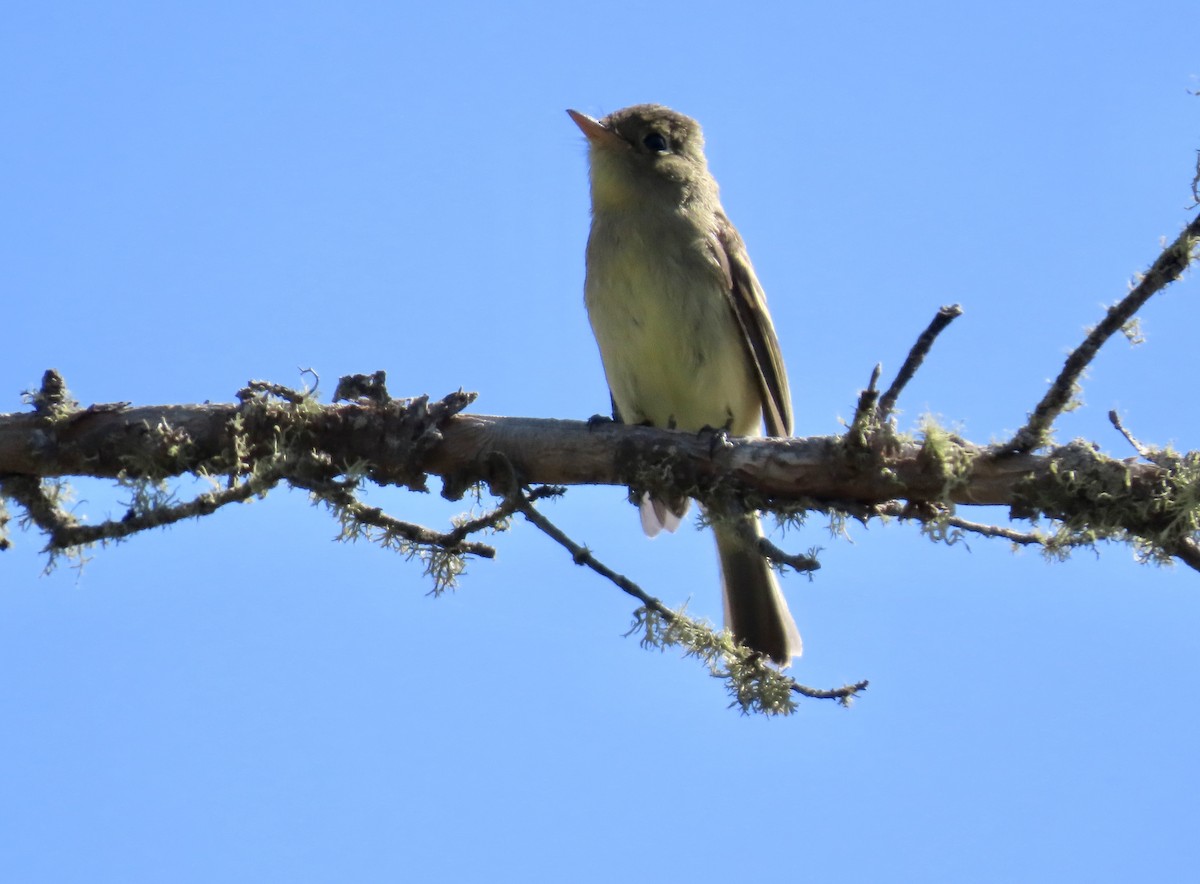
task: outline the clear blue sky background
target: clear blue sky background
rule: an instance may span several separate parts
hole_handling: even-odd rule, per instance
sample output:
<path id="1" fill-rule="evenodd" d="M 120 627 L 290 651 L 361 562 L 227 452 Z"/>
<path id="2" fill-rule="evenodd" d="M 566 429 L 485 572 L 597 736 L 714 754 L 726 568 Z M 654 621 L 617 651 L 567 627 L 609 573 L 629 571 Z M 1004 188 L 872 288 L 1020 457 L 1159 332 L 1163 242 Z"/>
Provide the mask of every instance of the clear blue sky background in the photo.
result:
<path id="1" fill-rule="evenodd" d="M 792 378 L 798 434 L 835 434 L 878 360 L 889 376 L 941 303 L 965 307 L 901 402 L 906 427 L 932 412 L 977 442 L 1002 438 L 1020 425 L 1069 350 L 1186 221 L 1200 128 L 1195 3 L 785 3 L 738 6 L 668 0 L 657 4 L 9 3 L 0 38 L 0 282 L 3 292 L 0 410 L 21 410 L 19 394 L 56 366 L 82 402 L 227 402 L 250 377 L 299 384 L 298 366 L 317 369 L 327 393 L 340 374 L 386 369 L 394 395 L 479 390 L 478 413 L 586 418 L 609 404 L 581 299 L 588 207 L 583 141 L 563 109 L 602 113 L 639 101 L 665 102 L 702 120 L 727 209 L 745 237 L 767 291 Z M 698 665 L 623 639 L 633 605 L 523 523 L 499 540 L 499 559 L 474 563 L 457 594 L 434 601 L 418 567 L 372 547 L 334 544 L 335 525 L 299 493 L 285 493 L 99 552 L 84 570 L 40 576 L 39 538 L 25 535 L 0 560 L 0 877 L 7 881 L 1185 881 L 1200 869 L 1197 663 L 1200 581 L 1191 571 L 1138 567 L 1123 547 L 1053 565 L 995 542 L 937 548 L 906 526 L 852 528 L 852 543 L 830 537 L 818 520 L 783 544 L 826 547 L 816 580 L 785 580 L 807 647 L 796 676 L 818 687 L 869 677 L 872 688 L 851 710 L 809 702 L 790 720 L 741 718 Z M 1143 440 L 1200 448 L 1194 373 L 1200 295 L 1194 275 L 1147 306 L 1144 347 L 1113 340 L 1088 374 L 1084 408 L 1062 420 L 1059 439 L 1081 435 L 1128 455 L 1104 414 L 1115 407 Z M 667 602 L 716 619 L 720 613 L 712 540 L 694 529 L 648 543 L 621 488 L 578 489 L 547 509 L 568 531 Z M 441 525 L 463 505 L 380 490 L 370 499 L 407 518 Z M 77 512 L 94 520 L 120 508 L 103 484 L 81 483 Z"/>

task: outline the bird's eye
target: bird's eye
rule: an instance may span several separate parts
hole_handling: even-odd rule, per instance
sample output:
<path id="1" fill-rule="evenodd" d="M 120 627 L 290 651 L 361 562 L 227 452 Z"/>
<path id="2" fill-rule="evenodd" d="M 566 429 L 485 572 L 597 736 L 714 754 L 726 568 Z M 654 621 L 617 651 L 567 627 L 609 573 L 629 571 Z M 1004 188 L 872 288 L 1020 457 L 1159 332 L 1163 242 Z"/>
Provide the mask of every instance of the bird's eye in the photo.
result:
<path id="1" fill-rule="evenodd" d="M 668 152 L 668 143 L 666 138 L 661 133 L 653 132 L 643 137 L 643 143 L 646 148 L 655 153 L 664 153 Z"/>

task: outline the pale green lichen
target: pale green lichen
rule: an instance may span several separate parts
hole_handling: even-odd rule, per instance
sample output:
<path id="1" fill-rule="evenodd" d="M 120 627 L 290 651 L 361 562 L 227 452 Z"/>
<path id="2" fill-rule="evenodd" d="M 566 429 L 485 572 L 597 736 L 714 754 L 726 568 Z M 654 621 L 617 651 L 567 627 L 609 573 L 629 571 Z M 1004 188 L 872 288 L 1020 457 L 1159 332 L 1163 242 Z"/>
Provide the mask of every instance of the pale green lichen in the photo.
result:
<path id="1" fill-rule="evenodd" d="M 710 624 L 690 618 L 681 610 L 668 617 L 644 605 L 636 610 L 629 634 L 641 632 L 640 644 L 644 647 L 664 650 L 669 647 L 679 647 L 686 656 L 698 658 L 708 668 L 712 676 L 722 680 L 732 700 L 730 705 L 738 708 L 744 714 L 789 715 L 797 709 L 794 681 L 772 666 L 763 662 L 760 656 L 738 644 L 727 630 L 716 631 Z"/>
<path id="2" fill-rule="evenodd" d="M 1122 326 L 1121 332 L 1127 340 L 1132 346 L 1137 346 L 1145 343 L 1146 339 L 1141 327 L 1140 317 L 1134 317 Z"/>
<path id="3" fill-rule="evenodd" d="M 977 455 L 959 442 L 958 437 L 942 426 L 929 414 L 922 419 L 921 432 L 921 446 L 917 457 L 923 468 L 930 470 L 940 478 L 940 488 L 934 502 L 949 503 L 956 491 L 969 486 L 971 472 Z"/>
<path id="4" fill-rule="evenodd" d="M 1056 450 L 1043 480 L 1032 478 L 1017 489 L 1021 503 L 1017 515 L 1025 515 L 1025 507 L 1053 518 L 1054 529 L 1046 544 L 1047 555 L 1061 559 L 1072 546 L 1093 546 L 1100 541 L 1129 543 L 1142 563 L 1167 564 L 1185 542 L 1195 542 L 1200 536 L 1200 454 L 1179 455 L 1169 450 L 1149 451 L 1146 456 L 1160 469 L 1154 479 L 1134 478 L 1134 464 L 1103 455 L 1087 442 L 1077 441 Z"/>

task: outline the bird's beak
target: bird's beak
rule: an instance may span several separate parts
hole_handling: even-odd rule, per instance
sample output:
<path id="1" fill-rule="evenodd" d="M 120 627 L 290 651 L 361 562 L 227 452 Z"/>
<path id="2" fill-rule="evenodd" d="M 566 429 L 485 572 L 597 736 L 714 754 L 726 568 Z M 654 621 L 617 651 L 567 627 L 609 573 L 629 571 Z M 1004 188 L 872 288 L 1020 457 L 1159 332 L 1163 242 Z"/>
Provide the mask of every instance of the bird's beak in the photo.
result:
<path id="1" fill-rule="evenodd" d="M 610 145 L 620 143 L 621 139 L 612 131 L 593 118 L 587 115 L 572 109 L 568 109 L 567 113 L 581 130 L 590 143 L 595 146 Z"/>

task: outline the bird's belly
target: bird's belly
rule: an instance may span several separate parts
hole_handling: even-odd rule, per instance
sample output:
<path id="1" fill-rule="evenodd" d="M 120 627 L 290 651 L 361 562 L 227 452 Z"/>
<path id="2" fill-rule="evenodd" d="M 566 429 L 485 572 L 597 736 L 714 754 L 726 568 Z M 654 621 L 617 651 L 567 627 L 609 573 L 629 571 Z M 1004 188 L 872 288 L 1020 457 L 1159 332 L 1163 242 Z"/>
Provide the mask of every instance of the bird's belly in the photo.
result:
<path id="1" fill-rule="evenodd" d="M 727 427 L 734 435 L 756 435 L 760 432 L 761 402 L 748 351 L 719 277 L 706 267 L 686 269 L 658 255 L 655 261 L 622 260 L 608 263 L 598 270 L 592 261 L 585 295 L 589 314 L 615 404 L 624 422 L 692 430 Z"/>

